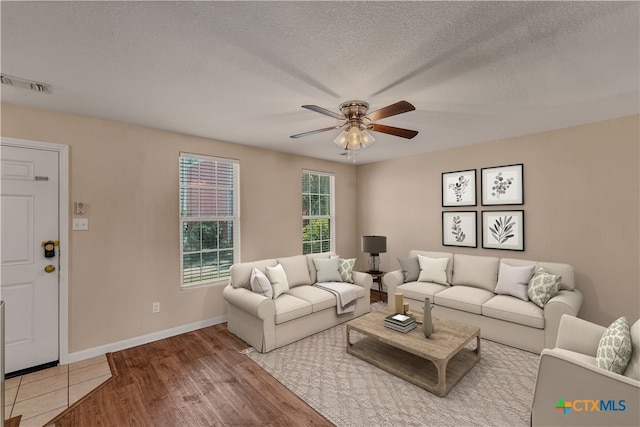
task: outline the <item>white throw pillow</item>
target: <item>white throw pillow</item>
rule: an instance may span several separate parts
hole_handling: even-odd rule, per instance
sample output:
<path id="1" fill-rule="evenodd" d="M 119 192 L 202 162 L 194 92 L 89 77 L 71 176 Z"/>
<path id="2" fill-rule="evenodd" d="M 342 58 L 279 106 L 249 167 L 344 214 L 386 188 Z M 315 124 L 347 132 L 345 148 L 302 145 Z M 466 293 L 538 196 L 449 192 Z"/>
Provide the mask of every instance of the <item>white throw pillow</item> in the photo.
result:
<path id="1" fill-rule="evenodd" d="M 418 254 L 418 259 L 420 267 L 420 273 L 418 279 L 419 282 L 432 282 L 448 286 L 446 270 L 448 262 L 448 258 L 431 258 Z"/>
<path id="2" fill-rule="evenodd" d="M 497 294 L 502 294 L 514 296 L 525 301 L 529 301 L 528 292 L 528 285 L 533 272 L 534 266 L 512 266 L 501 262 L 500 266 L 498 280 L 495 292 Z"/>
<path id="3" fill-rule="evenodd" d="M 271 299 L 273 296 L 273 289 L 271 284 L 269 280 L 265 274 L 254 266 L 251 271 L 250 280 L 250 284 L 252 291 L 259 294 Z"/>
<path id="4" fill-rule="evenodd" d="M 274 267 L 266 267 L 266 272 L 273 289 L 273 294 L 272 298 L 275 299 L 282 294 L 287 292 L 289 288 L 287 277 L 283 267 L 281 264 L 278 264 Z"/>
<path id="5" fill-rule="evenodd" d="M 313 260 L 317 270 L 317 283 L 326 282 L 343 282 L 339 272 L 339 259 L 337 256 L 326 259 L 314 258 Z"/>

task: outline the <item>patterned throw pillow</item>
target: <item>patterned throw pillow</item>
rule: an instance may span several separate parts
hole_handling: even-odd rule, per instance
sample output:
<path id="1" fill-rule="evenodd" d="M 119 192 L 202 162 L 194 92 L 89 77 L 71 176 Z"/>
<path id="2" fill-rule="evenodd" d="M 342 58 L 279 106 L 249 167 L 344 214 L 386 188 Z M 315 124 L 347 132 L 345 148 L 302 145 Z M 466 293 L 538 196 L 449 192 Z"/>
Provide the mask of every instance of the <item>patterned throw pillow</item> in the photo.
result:
<path id="1" fill-rule="evenodd" d="M 542 308 L 548 301 L 559 293 L 560 285 L 563 276 L 553 275 L 542 267 L 538 267 L 530 281 L 529 280 L 528 293 L 529 299 L 537 305 Z"/>
<path id="2" fill-rule="evenodd" d="M 269 280 L 265 274 L 261 271 L 255 267 L 253 267 L 251 272 L 250 279 L 250 285 L 253 292 L 260 294 L 270 299 L 272 298 L 273 294 L 273 289 L 271 284 Z"/>
<path id="3" fill-rule="evenodd" d="M 356 259 L 355 258 L 351 259 L 339 259 L 338 271 L 340 275 L 343 282 L 354 283 L 352 275 L 353 268 L 355 264 Z"/>
<path id="4" fill-rule="evenodd" d="M 631 358 L 632 348 L 630 329 L 629 323 L 626 317 L 620 317 L 609 326 L 605 331 L 599 343 L 596 358 L 596 362 L 598 367 L 620 374 L 624 373 Z"/>

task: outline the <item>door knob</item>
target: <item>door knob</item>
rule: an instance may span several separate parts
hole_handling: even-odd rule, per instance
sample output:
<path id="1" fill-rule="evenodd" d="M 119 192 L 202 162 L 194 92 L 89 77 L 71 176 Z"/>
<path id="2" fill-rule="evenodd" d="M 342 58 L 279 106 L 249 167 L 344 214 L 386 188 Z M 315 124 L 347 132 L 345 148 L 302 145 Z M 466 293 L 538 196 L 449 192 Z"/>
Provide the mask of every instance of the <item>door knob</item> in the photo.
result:
<path id="1" fill-rule="evenodd" d="M 55 271 L 55 266 L 51 265 L 47 265 L 44 269 L 46 273 L 51 273 Z"/>

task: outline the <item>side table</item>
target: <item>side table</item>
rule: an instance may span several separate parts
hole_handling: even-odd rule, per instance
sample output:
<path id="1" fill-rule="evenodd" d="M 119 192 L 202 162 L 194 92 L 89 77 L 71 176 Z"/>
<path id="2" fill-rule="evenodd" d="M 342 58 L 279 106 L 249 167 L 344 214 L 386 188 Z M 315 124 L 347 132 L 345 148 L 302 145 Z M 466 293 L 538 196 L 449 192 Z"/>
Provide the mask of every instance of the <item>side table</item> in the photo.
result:
<path id="1" fill-rule="evenodd" d="M 369 271 L 364 271 L 364 272 L 369 274 L 373 277 L 373 282 L 378 284 L 378 289 L 380 300 L 381 301 L 383 301 L 382 294 L 382 289 L 383 284 L 382 283 L 382 279 L 384 275 L 386 272 L 382 271 L 374 273 Z"/>

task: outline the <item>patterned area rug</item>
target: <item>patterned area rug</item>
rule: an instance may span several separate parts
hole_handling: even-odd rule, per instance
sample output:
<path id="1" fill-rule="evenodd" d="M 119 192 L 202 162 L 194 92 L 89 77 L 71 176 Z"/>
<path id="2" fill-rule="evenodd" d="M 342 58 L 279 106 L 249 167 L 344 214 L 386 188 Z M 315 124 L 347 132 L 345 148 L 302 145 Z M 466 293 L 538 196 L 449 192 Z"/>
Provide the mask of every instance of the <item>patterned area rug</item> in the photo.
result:
<path id="1" fill-rule="evenodd" d="M 357 426 L 529 426 L 530 408 L 537 370 L 538 355 L 482 339 L 482 359 L 443 399 L 346 353 L 346 326 L 342 324 L 264 355 L 252 349 L 243 352 L 275 378 L 338 427 Z"/>

